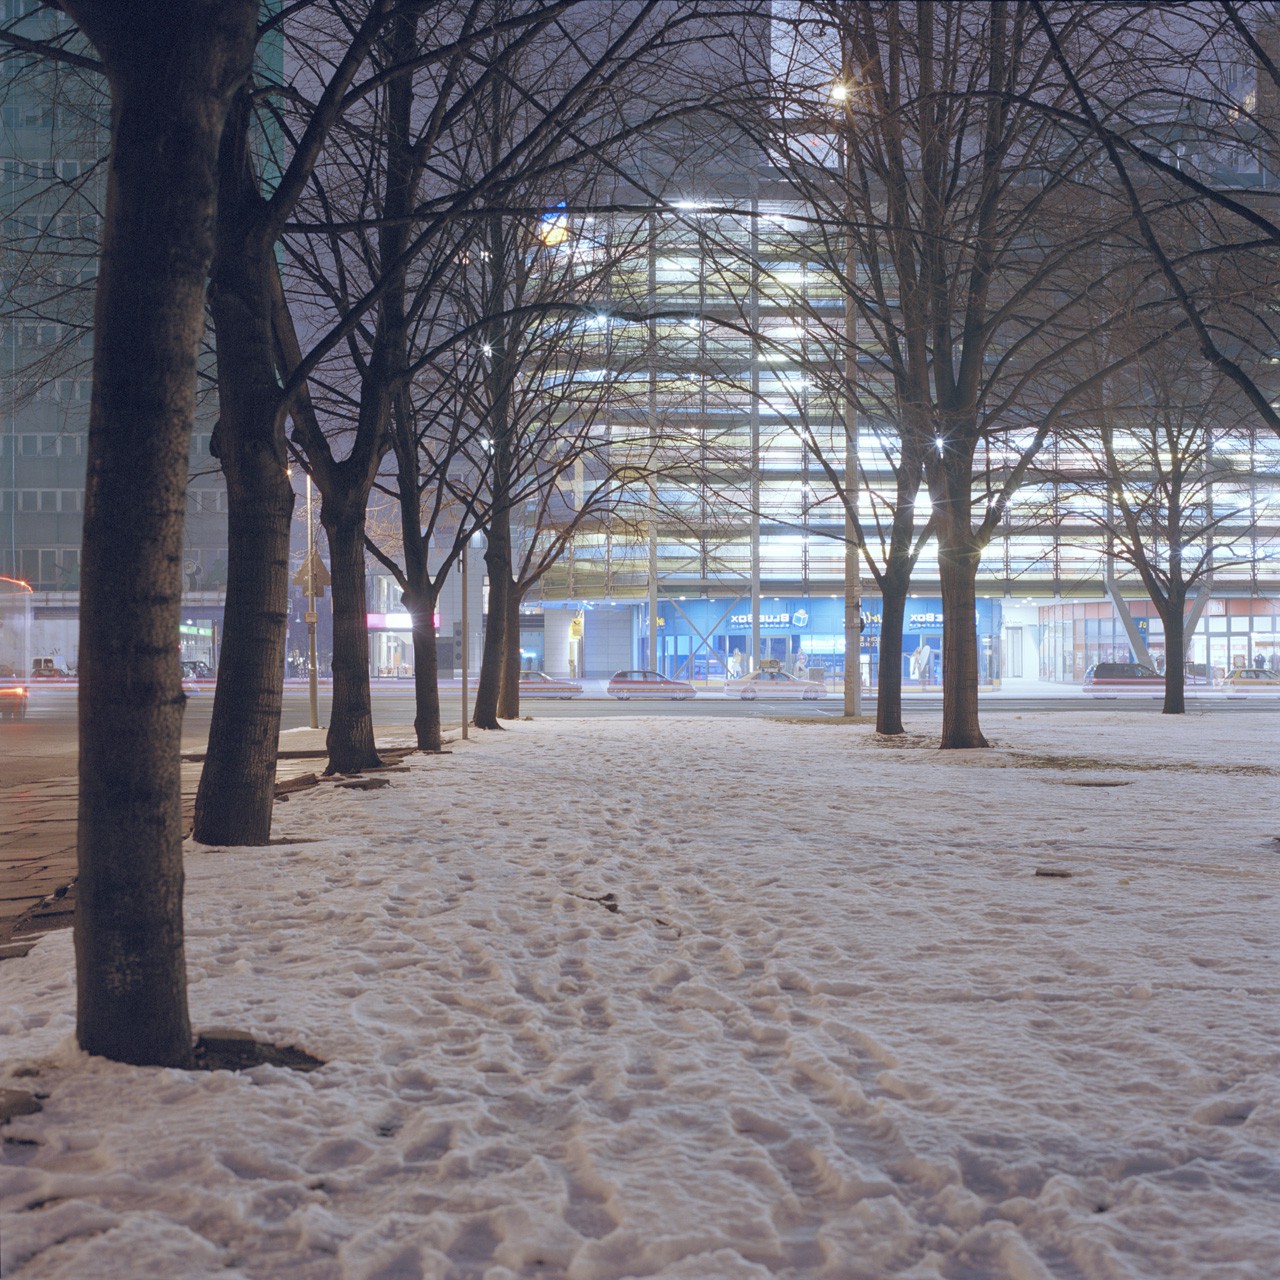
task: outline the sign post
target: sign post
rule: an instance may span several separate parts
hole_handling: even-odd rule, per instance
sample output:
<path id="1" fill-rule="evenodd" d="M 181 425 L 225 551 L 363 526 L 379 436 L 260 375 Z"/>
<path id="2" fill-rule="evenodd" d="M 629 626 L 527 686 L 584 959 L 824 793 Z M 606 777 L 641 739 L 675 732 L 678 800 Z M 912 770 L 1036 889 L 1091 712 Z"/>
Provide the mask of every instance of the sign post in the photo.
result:
<path id="1" fill-rule="evenodd" d="M 461 735 L 464 740 L 469 737 L 468 714 L 468 631 L 468 566 L 470 541 L 469 537 L 463 545 L 461 561 L 461 590 L 462 594 L 461 611 L 462 644 L 460 665 L 461 671 Z"/>
<path id="2" fill-rule="evenodd" d="M 318 686 L 316 630 L 317 620 L 315 589 L 315 559 L 313 513 L 313 488 L 311 476 L 307 474 L 306 483 L 308 551 L 307 556 L 307 590 L 308 604 L 306 616 L 308 631 L 308 659 L 310 726 L 313 730 L 319 727 L 318 712 Z"/>

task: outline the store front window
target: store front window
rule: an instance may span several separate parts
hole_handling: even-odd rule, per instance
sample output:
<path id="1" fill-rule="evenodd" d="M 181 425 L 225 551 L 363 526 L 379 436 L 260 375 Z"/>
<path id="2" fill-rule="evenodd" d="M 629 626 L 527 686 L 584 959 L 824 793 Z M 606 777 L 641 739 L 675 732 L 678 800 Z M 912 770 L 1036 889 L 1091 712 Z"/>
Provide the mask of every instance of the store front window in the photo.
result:
<path id="1" fill-rule="evenodd" d="M 656 662 L 647 664 L 647 616 L 642 609 L 638 618 L 641 661 L 673 678 L 718 681 L 751 667 L 752 623 L 750 599 L 733 601 L 721 599 L 671 600 L 660 602 Z M 834 688 L 843 683 L 846 663 L 843 597 L 766 597 L 760 602 L 759 649 L 754 655 L 756 667 L 767 661 L 789 672 L 804 671 L 808 679 L 822 679 Z M 914 598 L 907 603 L 901 654 L 895 655 L 905 684 L 938 687 L 941 681 L 942 605 L 938 598 Z M 998 601 L 979 600 L 977 615 L 981 683 L 990 686 L 999 681 L 1001 607 Z M 882 612 L 879 596 L 863 597 L 860 666 L 863 686 L 877 686 L 882 660 L 880 640 Z"/>

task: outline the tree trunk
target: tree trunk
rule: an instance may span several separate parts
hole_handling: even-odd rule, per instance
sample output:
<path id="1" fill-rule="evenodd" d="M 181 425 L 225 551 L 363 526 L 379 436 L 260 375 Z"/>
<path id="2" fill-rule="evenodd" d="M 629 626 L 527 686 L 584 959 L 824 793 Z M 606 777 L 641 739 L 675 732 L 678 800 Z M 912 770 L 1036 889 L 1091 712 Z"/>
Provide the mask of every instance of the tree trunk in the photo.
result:
<path id="1" fill-rule="evenodd" d="M 365 525 L 364 502 L 368 491 L 361 486 L 359 493 L 338 504 L 325 495 L 321 509 L 321 520 L 327 535 L 330 549 L 333 602 L 332 707 L 326 744 L 329 756 L 326 774 L 352 773 L 381 765 L 373 733 L 369 671 L 365 558 Z"/>
<path id="2" fill-rule="evenodd" d="M 508 591 L 498 714 L 503 719 L 516 720 L 520 719 L 520 690 L 519 686 L 521 669 L 520 613 L 523 596 L 514 583 Z"/>
<path id="3" fill-rule="evenodd" d="M 480 675 L 476 695 L 473 723 L 479 729 L 501 729 L 498 719 L 498 703 L 502 676 L 506 626 L 508 619 L 508 597 L 513 591 L 509 511 L 505 507 L 492 513 L 488 531 L 488 541 L 485 554 L 489 583 L 489 597 Z"/>
<path id="4" fill-rule="evenodd" d="M 178 655 L 187 459 L 195 407 L 196 363 L 204 326 L 205 280 L 212 257 L 219 141 L 229 102 L 250 69 L 257 5 L 249 0 L 194 0 L 179 8 L 153 3 L 108 6 L 70 0 L 63 6 L 97 48 L 107 69 L 112 93 L 112 146 L 95 311 L 95 347 L 82 560 L 79 720 L 78 884 L 76 910 L 77 1038 L 84 1051 L 139 1065 L 190 1066 L 193 1049 L 187 1003 L 182 911 L 181 721 L 184 704 Z"/>
<path id="5" fill-rule="evenodd" d="M 1185 590 L 1171 593 L 1159 605 L 1165 632 L 1165 690 L 1162 714 L 1184 714 L 1186 710 L 1185 695 Z"/>
<path id="6" fill-rule="evenodd" d="M 503 663 L 504 634 L 506 615 L 506 597 L 510 590 L 510 580 L 503 575 L 495 576 L 492 562 L 489 566 L 489 596 L 481 663 L 472 721 L 476 728 L 494 730 L 501 729 L 497 714 Z"/>
<path id="7" fill-rule="evenodd" d="M 902 451 L 895 480 L 895 505 L 888 548 L 879 582 L 882 600 L 879 677 L 877 699 L 877 733 L 893 736 L 905 733 L 902 718 L 902 645 L 906 605 L 916 561 L 915 509 L 924 474 L 924 463 L 918 449 L 921 439 L 932 439 L 931 415 L 924 401 L 924 387 L 910 386 L 898 388 L 899 419 L 903 426 Z"/>
<path id="8" fill-rule="evenodd" d="M 321 518 L 330 546 L 333 601 L 332 707 L 327 743 L 329 758 L 326 773 L 349 773 L 380 765 L 372 725 L 365 560 L 366 511 L 370 492 L 390 443 L 389 428 L 392 407 L 406 369 L 405 270 L 402 258 L 408 235 L 408 210 L 412 208 L 415 166 L 407 138 L 413 113 L 413 77 L 399 74 L 388 83 L 383 128 L 387 151 L 383 211 L 388 220 L 378 228 L 378 269 L 386 286 L 379 302 L 371 346 L 360 379 L 360 397 L 355 437 L 345 460 L 336 463 L 328 444 L 312 434 L 314 419 L 302 433 L 322 495 Z M 417 13 L 412 5 L 398 13 L 385 47 L 389 65 L 403 65 L 416 45 Z"/>
<path id="9" fill-rule="evenodd" d="M 240 455 L 234 462 L 223 456 L 229 494 L 228 569 L 224 630 L 206 758 L 196 796 L 194 838 L 205 844 L 264 845 L 270 841 L 287 640 L 290 527 L 294 496 L 282 467 L 270 465 L 270 453 L 256 448 L 253 442 L 243 441 L 231 448 Z"/>
<path id="10" fill-rule="evenodd" d="M 411 615 L 415 670 L 415 717 L 414 724 L 417 746 L 422 751 L 440 753 L 443 744 L 441 707 L 438 678 L 437 636 L 434 617 L 438 592 L 405 592 L 403 602 Z"/>
<path id="11" fill-rule="evenodd" d="M 295 495 L 286 473 L 287 459 L 272 329 L 272 246 L 261 227 L 261 200 L 247 153 L 251 104 L 243 90 L 229 119 L 222 146 L 216 250 L 209 298 L 217 342 L 220 419 L 214 437 L 228 492 L 228 575 L 223 640 L 206 759 L 196 799 L 194 838 L 206 844 L 263 845 L 269 843 L 282 701 L 282 680 L 287 642 L 290 533 Z"/>
<path id="12" fill-rule="evenodd" d="M 943 610 L 943 716 L 941 744 L 942 749 L 983 748 L 989 746 L 980 729 L 978 709 L 978 657 L 976 615 L 976 575 L 981 552 L 964 526 L 957 530 L 939 527 L 939 571 Z"/>
<path id="13" fill-rule="evenodd" d="M 886 575 L 881 581 L 882 599 L 879 672 L 876 719 L 876 732 L 885 735 L 899 735 L 905 733 L 902 718 L 902 642 L 904 631 L 904 619 L 909 581 L 897 582 L 894 576 Z"/>

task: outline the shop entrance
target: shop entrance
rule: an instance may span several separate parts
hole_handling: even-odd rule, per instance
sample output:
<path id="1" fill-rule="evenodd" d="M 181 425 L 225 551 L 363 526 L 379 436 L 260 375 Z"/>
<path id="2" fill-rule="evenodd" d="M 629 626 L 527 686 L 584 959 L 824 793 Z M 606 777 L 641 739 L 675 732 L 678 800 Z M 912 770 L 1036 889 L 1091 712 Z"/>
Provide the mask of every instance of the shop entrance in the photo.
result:
<path id="1" fill-rule="evenodd" d="M 941 683 L 941 667 L 942 637 L 940 633 L 921 633 L 915 637 L 916 644 L 902 654 L 902 678 L 904 682 L 912 682 L 923 688 L 938 688 Z"/>

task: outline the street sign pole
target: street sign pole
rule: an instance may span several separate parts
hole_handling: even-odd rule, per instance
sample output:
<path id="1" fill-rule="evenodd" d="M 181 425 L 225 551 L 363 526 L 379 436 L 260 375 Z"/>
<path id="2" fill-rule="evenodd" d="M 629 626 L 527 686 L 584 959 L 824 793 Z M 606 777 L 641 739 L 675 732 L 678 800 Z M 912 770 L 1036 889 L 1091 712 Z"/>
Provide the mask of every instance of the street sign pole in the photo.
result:
<path id="1" fill-rule="evenodd" d="M 315 589 L 315 563 L 313 513 L 313 486 L 309 473 L 306 478 L 307 524 L 307 588 L 308 606 L 306 618 L 308 630 L 308 652 L 310 727 L 314 729 L 319 728 L 318 709 L 318 686 L 316 628 L 317 620 Z"/>
<path id="2" fill-rule="evenodd" d="M 461 735 L 464 740 L 469 737 L 468 715 L 468 651 L 469 645 L 468 622 L 468 565 L 470 539 L 463 544 L 461 559 L 461 620 L 462 642 L 460 659 L 461 673 Z"/>

